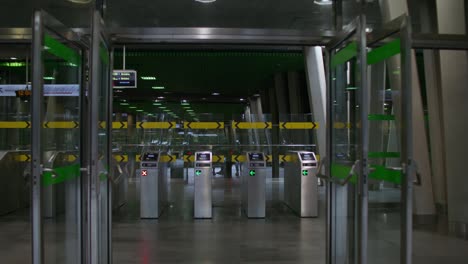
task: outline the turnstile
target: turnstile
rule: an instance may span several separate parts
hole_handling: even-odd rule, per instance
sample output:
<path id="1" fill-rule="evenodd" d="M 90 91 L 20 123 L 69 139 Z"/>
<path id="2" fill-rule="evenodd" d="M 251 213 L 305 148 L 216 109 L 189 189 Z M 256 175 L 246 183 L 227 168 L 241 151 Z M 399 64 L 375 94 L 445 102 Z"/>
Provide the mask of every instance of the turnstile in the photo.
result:
<path id="1" fill-rule="evenodd" d="M 202 152 L 195 152 L 194 174 L 194 218 L 212 218 L 212 153 L 208 151 Z"/>
<path id="2" fill-rule="evenodd" d="M 246 152 L 246 160 L 243 165 L 241 176 L 242 192 L 242 208 L 248 218 L 265 218 L 266 188 L 266 162 L 264 153 L 258 152 Z"/>
<path id="3" fill-rule="evenodd" d="M 284 178 L 284 201 L 291 209 L 301 217 L 318 217 L 318 180 L 316 175 L 317 171 L 317 160 L 314 152 L 302 151 L 292 151 L 287 154 L 287 161 L 285 165 Z"/>
<path id="4" fill-rule="evenodd" d="M 140 172 L 140 218 L 158 218 L 167 202 L 167 163 L 159 161 L 164 153 L 156 152 L 146 152 L 141 155 Z"/>

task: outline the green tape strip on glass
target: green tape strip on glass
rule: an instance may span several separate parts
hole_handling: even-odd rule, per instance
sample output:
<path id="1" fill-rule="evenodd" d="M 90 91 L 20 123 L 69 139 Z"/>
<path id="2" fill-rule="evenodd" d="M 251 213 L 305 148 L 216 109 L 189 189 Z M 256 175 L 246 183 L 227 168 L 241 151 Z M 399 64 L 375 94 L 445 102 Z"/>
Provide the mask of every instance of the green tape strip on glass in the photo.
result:
<path id="1" fill-rule="evenodd" d="M 374 49 L 369 52 L 368 51 L 367 60 L 367 64 L 370 65 L 383 61 L 393 56 L 401 53 L 401 40 L 398 38 L 380 47 Z"/>
<path id="2" fill-rule="evenodd" d="M 339 65 L 343 64 L 351 59 L 357 55 L 357 47 L 358 47 L 356 42 L 352 42 L 332 56 L 331 63 L 331 67 L 334 68 L 338 66 Z"/>
<path id="3" fill-rule="evenodd" d="M 351 167 L 346 165 L 334 164 L 332 164 L 331 169 L 331 174 L 333 178 L 336 178 L 343 179 L 347 178 L 351 170 Z M 358 175 L 354 174 L 349 182 L 352 183 L 356 183 L 357 181 L 357 176 Z"/>
<path id="4" fill-rule="evenodd" d="M 399 152 L 369 152 L 368 155 L 369 158 L 399 158 L 401 157 Z"/>
<path id="5" fill-rule="evenodd" d="M 397 184 L 401 184 L 401 172 L 396 170 L 389 169 L 384 166 L 374 165 L 369 166 L 374 169 L 372 171 L 369 175 L 369 179 L 381 180 Z M 336 164 L 332 164 L 331 170 L 331 174 L 333 178 L 343 179 L 347 178 L 351 170 L 351 166 Z M 357 182 L 357 176 L 358 175 L 354 174 L 349 182 L 353 184 Z"/>
<path id="6" fill-rule="evenodd" d="M 78 164 L 73 164 L 75 165 L 63 166 L 65 167 L 54 168 L 54 172 L 45 172 L 43 173 L 42 182 L 44 186 L 47 186 L 56 184 L 60 183 L 80 177 L 81 173 L 80 172 L 80 165 Z"/>
<path id="7" fill-rule="evenodd" d="M 368 120 L 373 121 L 394 121 L 395 119 L 395 115 L 391 115 L 375 114 L 370 114 L 372 115 L 368 115 Z"/>
<path id="8" fill-rule="evenodd" d="M 81 57 L 79 53 L 71 48 L 61 43 L 57 40 L 51 36 L 47 34 L 45 34 L 44 39 L 45 50 L 50 53 L 65 60 L 74 65 L 79 66 L 81 63 Z"/>

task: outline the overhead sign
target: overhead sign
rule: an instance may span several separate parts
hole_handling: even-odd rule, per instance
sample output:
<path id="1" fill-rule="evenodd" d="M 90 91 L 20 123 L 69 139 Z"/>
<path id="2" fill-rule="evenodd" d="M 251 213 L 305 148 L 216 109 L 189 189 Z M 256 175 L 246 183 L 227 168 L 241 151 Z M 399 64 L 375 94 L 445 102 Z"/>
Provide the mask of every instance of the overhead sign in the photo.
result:
<path id="1" fill-rule="evenodd" d="M 113 88 L 117 89 L 136 88 L 137 88 L 137 72 L 134 70 L 114 70 L 113 73 Z"/>
<path id="2" fill-rule="evenodd" d="M 66 97 L 78 97 L 80 94 L 80 86 L 77 84 L 44 84 L 44 96 L 49 97 L 57 96 Z M 26 90 L 26 84 L 10 84 L 8 85 L 0 85 L 0 96 L 4 96 L 8 97 L 9 96 L 14 97 L 18 96 L 16 91 L 22 91 Z M 29 89 L 31 87 L 28 85 Z"/>

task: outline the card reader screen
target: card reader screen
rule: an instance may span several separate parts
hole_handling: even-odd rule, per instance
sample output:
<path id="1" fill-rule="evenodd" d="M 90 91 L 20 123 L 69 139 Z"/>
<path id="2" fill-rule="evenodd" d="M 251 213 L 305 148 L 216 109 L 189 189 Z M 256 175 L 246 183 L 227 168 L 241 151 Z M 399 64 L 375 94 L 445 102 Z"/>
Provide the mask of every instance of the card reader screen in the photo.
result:
<path id="1" fill-rule="evenodd" d="M 264 161 L 264 158 L 263 153 L 248 153 L 249 157 L 249 160 L 252 161 Z"/>
<path id="2" fill-rule="evenodd" d="M 158 161 L 158 153 L 144 153 L 142 160 L 143 161 Z"/>
<path id="3" fill-rule="evenodd" d="M 315 155 L 314 157 L 313 153 L 300 153 L 301 157 L 301 160 L 304 161 L 315 161 Z"/>
<path id="4" fill-rule="evenodd" d="M 211 161 L 211 153 L 197 153 L 196 156 L 196 161 Z"/>

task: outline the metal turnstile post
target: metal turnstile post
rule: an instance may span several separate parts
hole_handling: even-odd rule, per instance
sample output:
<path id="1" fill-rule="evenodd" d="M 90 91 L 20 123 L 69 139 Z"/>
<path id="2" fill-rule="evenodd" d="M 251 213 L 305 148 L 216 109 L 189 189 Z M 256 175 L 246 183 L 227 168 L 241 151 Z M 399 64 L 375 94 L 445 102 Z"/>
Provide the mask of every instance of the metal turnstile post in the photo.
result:
<path id="1" fill-rule="evenodd" d="M 266 204 L 266 162 L 264 153 L 254 152 L 247 152 L 241 176 L 242 186 L 242 208 L 248 218 L 265 218 L 266 212 L 265 208 Z"/>
<path id="2" fill-rule="evenodd" d="M 167 164 L 160 161 L 162 153 L 156 152 L 147 152 L 142 155 L 140 167 L 140 218 L 159 218 L 160 214 L 161 214 L 167 200 Z"/>
<path id="3" fill-rule="evenodd" d="M 195 171 L 194 180 L 194 218 L 212 218 L 212 153 L 207 151 L 202 152 L 196 152 L 195 156 L 194 173 Z"/>
<path id="4" fill-rule="evenodd" d="M 284 183 L 284 201 L 291 209 L 301 217 L 318 217 L 318 180 L 316 175 L 317 173 L 317 160 L 314 152 L 300 151 L 290 151 L 287 156 L 287 163 L 285 164 Z"/>

